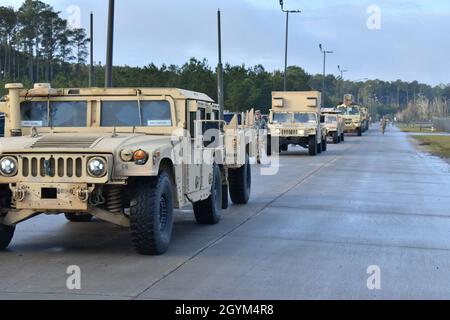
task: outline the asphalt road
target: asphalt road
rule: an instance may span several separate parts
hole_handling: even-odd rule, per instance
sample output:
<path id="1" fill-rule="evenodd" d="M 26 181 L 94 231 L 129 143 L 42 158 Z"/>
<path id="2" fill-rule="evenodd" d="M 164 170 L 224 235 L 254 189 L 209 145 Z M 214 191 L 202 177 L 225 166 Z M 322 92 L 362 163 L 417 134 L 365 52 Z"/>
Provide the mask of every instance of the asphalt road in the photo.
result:
<path id="1" fill-rule="evenodd" d="M 192 211 L 178 212 L 171 250 L 162 257 L 145 257 L 135 254 L 130 245 L 130 237 L 127 231 L 106 223 L 72 224 L 65 221 L 64 217 L 42 216 L 19 226 L 9 251 L 0 253 L 0 299 L 280 299 L 450 299 L 450 170 L 446 162 L 419 152 L 411 142 L 408 136 L 391 127 L 384 137 L 375 128 L 362 138 L 350 136 L 343 145 L 330 145 L 328 152 L 316 158 L 309 157 L 303 150 L 294 150 L 282 155 L 280 171 L 277 176 L 260 176 L 258 167 L 254 167 L 253 196 L 248 206 L 234 206 L 224 213 L 223 221 L 217 226 L 199 226 L 195 224 Z M 70 264 L 81 267 L 81 290 L 70 291 L 66 288 L 67 268 Z M 379 266 L 381 290 L 368 290 L 368 266 Z"/>

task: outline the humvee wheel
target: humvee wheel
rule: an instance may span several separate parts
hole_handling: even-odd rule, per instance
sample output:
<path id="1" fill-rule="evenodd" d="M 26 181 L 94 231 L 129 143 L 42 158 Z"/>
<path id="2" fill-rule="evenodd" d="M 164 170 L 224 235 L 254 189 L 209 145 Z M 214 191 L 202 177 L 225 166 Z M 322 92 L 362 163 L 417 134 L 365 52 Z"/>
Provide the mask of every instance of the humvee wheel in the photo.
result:
<path id="1" fill-rule="evenodd" d="M 5 226 L 7 225 L 0 224 L 0 250 L 3 250 L 7 248 L 11 242 L 12 239 L 15 231 L 15 227 Z"/>
<path id="2" fill-rule="evenodd" d="M 88 222 L 92 221 L 93 217 L 92 215 L 88 214 L 81 213 L 81 214 L 76 213 L 72 214 L 67 214 L 66 212 L 65 216 L 68 221 L 78 223 Z"/>
<path id="3" fill-rule="evenodd" d="M 358 131 L 358 136 L 361 137 L 363 133 L 362 130 L 362 128 L 359 128 Z"/>
<path id="4" fill-rule="evenodd" d="M 238 169 L 230 169 L 229 172 L 230 196 L 233 203 L 239 205 L 247 204 L 250 198 L 252 177 L 251 172 L 251 168 L 248 155 L 247 154 L 245 165 Z"/>
<path id="5" fill-rule="evenodd" d="M 343 132 L 341 135 L 341 142 L 344 142 L 345 140 L 345 135 Z"/>
<path id="6" fill-rule="evenodd" d="M 130 194 L 131 198 L 130 207 L 130 222 L 132 242 L 137 252 L 143 255 L 159 255 L 163 254 L 168 250 L 173 228 L 173 217 L 174 205 L 172 183 L 167 173 L 161 172 L 159 176 L 148 180 L 141 181 L 132 187 Z"/>
<path id="7" fill-rule="evenodd" d="M 212 225 L 216 224 L 220 221 L 221 217 L 222 199 L 222 184 L 221 173 L 218 165 L 214 164 L 213 169 L 213 180 L 211 188 L 211 194 L 209 198 L 205 200 L 194 203 L 194 212 L 197 223 L 203 225 Z M 231 181 L 230 182 L 230 189 L 234 188 L 233 187 Z"/>
<path id="8" fill-rule="evenodd" d="M 316 156 L 318 152 L 318 146 L 316 136 L 310 136 L 309 139 L 309 155 L 312 156 Z"/>
<path id="9" fill-rule="evenodd" d="M 340 136 L 339 138 L 338 132 L 335 132 L 333 135 L 333 142 L 334 144 L 338 144 L 339 142 Z"/>

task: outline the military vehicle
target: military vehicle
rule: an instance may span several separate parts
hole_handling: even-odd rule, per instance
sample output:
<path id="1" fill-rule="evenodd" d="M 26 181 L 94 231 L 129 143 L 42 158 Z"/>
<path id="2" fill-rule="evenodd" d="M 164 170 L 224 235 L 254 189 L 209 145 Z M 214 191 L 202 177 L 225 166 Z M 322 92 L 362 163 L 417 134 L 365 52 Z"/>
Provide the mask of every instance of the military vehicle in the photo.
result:
<path id="1" fill-rule="evenodd" d="M 268 154 L 271 155 L 273 151 L 273 146 L 272 139 L 279 139 L 279 150 L 274 150 L 281 152 L 288 150 L 289 145 L 299 145 L 309 150 L 309 155 L 314 156 L 327 150 L 327 140 L 326 129 L 324 125 L 324 118 L 321 114 L 321 92 L 312 91 L 310 92 L 273 92 L 272 97 L 272 108 L 270 112 L 268 127 L 269 128 L 268 137 Z"/>
<path id="2" fill-rule="evenodd" d="M 142 255 L 161 255 L 168 250 L 174 222 L 174 210 L 192 204 L 197 222 L 206 225 L 219 223 L 221 210 L 227 208 L 229 195 L 235 204 L 247 204 L 251 190 L 251 170 L 244 137 L 240 135 L 237 126 L 227 126 L 219 117 L 219 108 L 207 95 L 179 89 L 163 88 L 125 88 L 53 89 L 47 84 L 38 84 L 28 91 L 20 84 L 9 84 L 5 87 L 9 92 L 4 101 L 0 103 L 0 112 L 5 113 L 5 137 L 0 139 L 0 250 L 10 245 L 17 224 L 41 214 L 53 215 L 62 214 L 71 222 L 89 222 L 94 217 L 130 229 L 133 247 Z"/>
<path id="3" fill-rule="evenodd" d="M 345 133 L 344 135 L 345 128 L 345 122 L 343 117 L 341 111 L 333 108 L 326 108 L 322 110 L 322 115 L 325 116 L 325 127 L 327 131 L 327 136 L 332 139 L 334 144 L 338 144 L 345 141 Z"/>
<path id="4" fill-rule="evenodd" d="M 359 136 L 362 136 L 363 132 L 363 116 L 361 110 L 359 106 L 353 103 L 353 96 L 348 94 L 344 98 L 344 103 L 336 108 L 341 111 L 345 122 L 345 133 L 355 133 Z"/>

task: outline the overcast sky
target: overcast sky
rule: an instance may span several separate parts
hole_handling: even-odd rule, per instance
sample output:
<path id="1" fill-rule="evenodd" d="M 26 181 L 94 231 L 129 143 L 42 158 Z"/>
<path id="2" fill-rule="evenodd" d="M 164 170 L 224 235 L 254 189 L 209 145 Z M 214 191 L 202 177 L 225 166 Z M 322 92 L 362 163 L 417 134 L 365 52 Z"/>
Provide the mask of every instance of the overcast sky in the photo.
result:
<path id="1" fill-rule="evenodd" d="M 450 0 L 439 0 L 284 0 L 286 9 L 302 9 L 302 14 L 291 16 L 289 64 L 302 66 L 308 73 L 322 73 L 322 59 L 318 46 L 322 42 L 326 49 L 336 52 L 328 58 L 328 73 L 338 74 L 337 65 L 350 70 L 346 77 L 353 80 L 364 78 L 388 80 L 401 79 L 407 81 L 417 80 L 431 84 L 450 83 Z M 116 0 L 115 64 L 135 66 L 142 66 L 153 62 L 158 65 L 164 64 L 182 64 L 191 57 L 206 58 L 212 66 L 217 63 L 216 42 L 216 10 L 221 7 L 223 24 L 223 50 L 224 60 L 232 64 L 263 65 L 269 70 L 282 69 L 284 64 L 284 47 L 285 17 L 280 11 L 279 0 Z M 92 10 L 95 15 L 95 61 L 104 61 L 106 40 L 107 0 L 44 0 L 67 18 L 74 16 L 67 10 L 75 5 L 81 9 L 81 24 L 87 28 L 89 23 L 89 14 Z M 368 8 L 373 5 L 380 9 L 381 29 L 368 29 L 367 22 L 375 11 L 368 12 Z M 2 0 L 1 5 L 20 6 L 22 0 Z"/>

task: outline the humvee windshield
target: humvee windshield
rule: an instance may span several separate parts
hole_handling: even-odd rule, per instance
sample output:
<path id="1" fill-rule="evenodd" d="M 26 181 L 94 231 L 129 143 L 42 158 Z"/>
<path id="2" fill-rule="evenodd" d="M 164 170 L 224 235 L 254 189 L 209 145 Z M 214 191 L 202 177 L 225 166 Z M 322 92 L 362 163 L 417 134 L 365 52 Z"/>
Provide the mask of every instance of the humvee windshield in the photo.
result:
<path id="1" fill-rule="evenodd" d="M 290 113 L 274 113 L 273 116 L 273 122 L 276 123 L 283 123 L 292 122 L 292 114 Z"/>
<path id="2" fill-rule="evenodd" d="M 295 113 L 294 116 L 294 122 L 297 123 L 316 123 L 317 121 L 317 119 L 316 114 L 306 113 Z"/>
<path id="3" fill-rule="evenodd" d="M 332 115 L 328 115 L 327 117 L 326 115 L 325 122 L 328 124 L 332 124 L 337 122 L 337 116 Z"/>
<path id="4" fill-rule="evenodd" d="M 102 102 L 101 113 L 101 127 L 172 127 L 172 116 L 169 102 L 161 100 L 162 101 L 141 101 L 139 104 L 138 101 L 106 101 Z"/>
<path id="5" fill-rule="evenodd" d="M 86 127 L 87 119 L 87 102 L 83 101 L 63 101 L 59 102 L 55 101 L 50 102 L 46 101 L 29 102 L 31 101 L 21 103 L 21 111 L 22 127 Z"/>
<path id="6" fill-rule="evenodd" d="M 360 113 L 360 111 L 358 107 L 351 107 L 347 108 L 347 114 L 350 115 L 359 115 Z"/>

